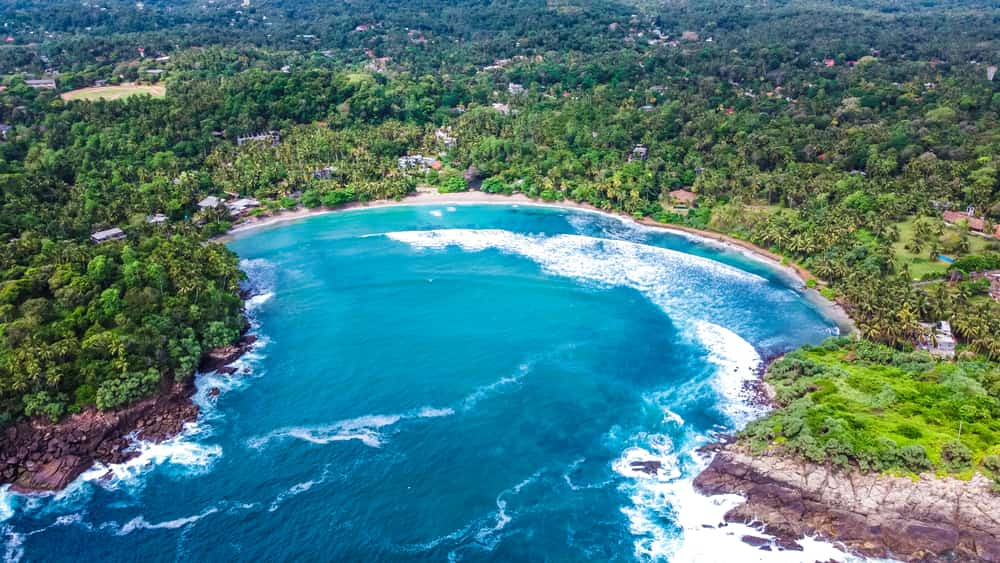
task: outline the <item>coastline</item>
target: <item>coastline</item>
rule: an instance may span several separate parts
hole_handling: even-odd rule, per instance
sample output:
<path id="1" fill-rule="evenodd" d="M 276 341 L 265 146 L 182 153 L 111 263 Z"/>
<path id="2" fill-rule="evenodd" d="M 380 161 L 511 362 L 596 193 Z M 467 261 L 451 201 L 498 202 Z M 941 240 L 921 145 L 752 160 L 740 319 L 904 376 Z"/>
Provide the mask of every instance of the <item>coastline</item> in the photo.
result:
<path id="1" fill-rule="evenodd" d="M 737 252 L 768 266 L 799 286 L 801 293 L 821 314 L 836 325 L 841 335 L 848 335 L 857 331 L 856 326 L 847 312 L 841 305 L 826 298 L 815 289 L 807 286 L 810 280 L 822 284 L 813 274 L 798 264 L 784 262 L 783 257 L 757 245 L 725 234 L 672 224 L 661 223 L 649 218 L 637 219 L 624 213 L 601 209 L 589 204 L 567 200 L 548 202 L 533 199 L 521 193 L 509 195 L 472 191 L 449 193 L 440 193 L 432 188 L 422 187 L 412 194 L 398 200 L 376 200 L 368 202 L 353 202 L 334 208 L 323 207 L 290 211 L 281 211 L 274 215 L 251 219 L 235 225 L 226 233 L 211 239 L 216 242 L 225 242 L 249 232 L 315 216 L 357 210 L 399 206 L 444 205 L 517 205 L 581 211 L 608 216 L 647 228 L 664 230 L 727 250 Z"/>
<path id="2" fill-rule="evenodd" d="M 192 400 L 196 372 L 171 388 L 131 405 L 105 413 L 91 409 L 57 423 L 35 420 L 23 422 L 5 436 L 0 436 L 0 450 L 9 461 L 0 476 L 0 484 L 11 483 L 18 492 L 41 492 L 62 489 L 97 461 L 116 463 L 127 461 L 134 434 L 152 442 L 161 442 L 179 434 L 186 423 L 197 419 L 198 409 Z M 212 240 L 223 242 L 243 233 L 317 215 L 389 206 L 488 204 L 499 205 L 521 205 L 575 210 L 604 215 L 647 228 L 662 229 L 730 250 L 759 261 L 797 283 L 808 301 L 845 333 L 853 331 L 853 324 L 840 306 L 825 299 L 816 290 L 805 288 L 805 282 L 814 277 L 804 268 L 782 264 L 780 256 L 752 244 L 722 234 L 655 222 L 647 219 L 639 220 L 624 214 L 605 211 L 588 204 L 572 202 L 539 202 L 519 193 L 511 196 L 478 192 L 464 192 L 445 194 L 426 188 L 402 199 L 352 203 L 336 208 L 323 208 L 286 212 L 236 225 L 227 233 Z M 253 335 L 245 334 L 232 345 L 207 352 L 202 359 L 198 373 L 216 371 L 230 376 L 236 370 L 226 367 L 243 355 L 253 343 Z"/>
<path id="3" fill-rule="evenodd" d="M 851 552 L 868 557 L 887 558 L 909 562 L 938 561 L 1000 562 L 1000 500 L 992 491 L 992 482 L 980 474 L 967 481 L 927 474 L 917 478 L 846 471 L 788 456 L 779 450 L 753 455 L 738 441 L 713 446 L 714 459 L 694 480 L 695 489 L 705 495 L 739 494 L 744 500 L 724 514 L 725 522 L 761 525 L 766 533 L 782 541 L 795 541 L 803 537 L 816 537 L 839 544 Z"/>

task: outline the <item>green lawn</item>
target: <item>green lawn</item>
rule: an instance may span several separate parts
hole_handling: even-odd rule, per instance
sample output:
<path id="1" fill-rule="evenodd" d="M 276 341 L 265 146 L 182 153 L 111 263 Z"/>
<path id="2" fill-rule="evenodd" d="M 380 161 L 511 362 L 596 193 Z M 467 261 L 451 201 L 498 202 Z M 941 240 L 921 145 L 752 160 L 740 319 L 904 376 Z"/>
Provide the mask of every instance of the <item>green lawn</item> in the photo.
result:
<path id="1" fill-rule="evenodd" d="M 143 85 L 130 83 L 112 86 L 96 87 L 91 87 L 70 91 L 62 94 L 61 98 L 66 101 L 77 100 L 81 100 L 92 101 L 101 99 L 106 100 L 117 100 L 140 94 L 147 94 L 156 98 L 161 98 L 165 96 L 166 92 L 165 86 L 161 85 Z"/>
<path id="2" fill-rule="evenodd" d="M 905 246 L 913 237 L 913 225 L 916 219 L 910 219 L 897 225 L 900 239 L 892 245 L 899 265 L 907 264 L 913 279 L 918 280 L 930 274 L 940 277 L 944 277 L 950 264 L 942 261 L 930 258 L 928 248 L 918 256 L 906 250 Z M 979 236 L 965 235 L 966 240 L 968 240 L 971 254 L 981 253 L 998 243 Z M 957 258 L 961 255 L 945 254 L 953 258 Z M 945 229 L 953 229 L 946 226 Z"/>

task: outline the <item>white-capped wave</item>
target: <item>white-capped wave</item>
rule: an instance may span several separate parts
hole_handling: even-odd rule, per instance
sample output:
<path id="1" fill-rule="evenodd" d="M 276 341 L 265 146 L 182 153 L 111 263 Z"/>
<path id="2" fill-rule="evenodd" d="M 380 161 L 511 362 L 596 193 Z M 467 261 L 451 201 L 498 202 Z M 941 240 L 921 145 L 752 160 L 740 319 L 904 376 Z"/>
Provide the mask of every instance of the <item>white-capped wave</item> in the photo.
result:
<path id="1" fill-rule="evenodd" d="M 528 258 L 539 264 L 546 273 L 610 287 L 628 287 L 641 292 L 655 304 L 668 312 L 686 311 L 700 314 L 712 310 L 724 310 L 730 301 L 749 292 L 758 291 L 762 298 L 766 295 L 758 290 L 767 284 L 763 277 L 711 259 L 659 247 L 622 240 L 612 240 L 579 235 L 561 234 L 552 236 L 523 234 L 502 230 L 441 229 L 437 230 L 392 232 L 384 236 L 422 250 L 444 249 L 453 246 L 469 252 L 478 252 L 491 249 Z"/>
<path id="2" fill-rule="evenodd" d="M 441 210 L 435 209 L 430 211 L 429 210 L 429 214 L 435 217 L 441 217 L 443 216 L 443 212 Z"/>
<path id="3" fill-rule="evenodd" d="M 17 495 L 10 490 L 10 485 L 0 486 L 0 522 L 6 521 L 13 516 L 15 512 Z"/>
<path id="4" fill-rule="evenodd" d="M 829 543 L 809 538 L 798 540 L 804 551 L 782 551 L 775 543 L 768 552 L 741 541 L 746 534 L 774 542 L 774 538 L 751 526 L 735 523 L 725 523 L 725 514 L 745 500 L 739 495 L 704 496 L 695 491 L 692 478 L 707 466 L 709 458 L 693 453 L 681 459 L 674 452 L 673 445 L 667 437 L 656 434 L 639 434 L 633 439 L 638 445 L 628 447 L 612 465 L 616 472 L 626 478 L 620 488 L 629 496 L 631 504 L 620 509 L 629 521 L 630 532 L 634 538 L 634 556 L 641 561 L 669 561 L 673 563 L 729 563 L 733 561 L 755 561 L 771 563 L 788 563 L 806 561 L 865 561 L 850 556 Z"/>
<path id="5" fill-rule="evenodd" d="M 716 374 L 712 379 L 713 385 L 723 399 L 721 406 L 736 427 L 740 428 L 766 412 L 765 408 L 749 403 L 751 398 L 747 390 L 747 384 L 758 378 L 757 371 L 761 368 L 762 359 L 752 344 L 727 328 L 705 321 L 695 321 L 694 325 L 696 336 L 703 346 L 709 350 L 708 360 L 717 367 Z"/>
<path id="6" fill-rule="evenodd" d="M 141 478 L 153 466 L 166 465 L 181 469 L 185 475 L 201 474 L 208 471 L 223 454 L 222 446 L 202 443 L 196 440 L 201 434 L 201 430 L 197 423 L 187 423 L 180 435 L 159 443 L 137 441 L 130 448 L 139 455 L 121 464 L 108 464 L 98 463 L 82 474 L 80 480 L 100 483 L 107 487 L 115 487 L 121 484 L 132 486 L 141 484 Z"/>

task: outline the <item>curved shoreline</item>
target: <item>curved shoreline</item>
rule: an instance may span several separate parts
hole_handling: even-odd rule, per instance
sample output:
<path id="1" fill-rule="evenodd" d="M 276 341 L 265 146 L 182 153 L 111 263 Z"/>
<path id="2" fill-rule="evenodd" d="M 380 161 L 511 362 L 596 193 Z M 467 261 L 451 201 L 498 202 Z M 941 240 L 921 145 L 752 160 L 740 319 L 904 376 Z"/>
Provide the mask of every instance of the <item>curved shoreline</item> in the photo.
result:
<path id="1" fill-rule="evenodd" d="M 435 190 L 425 188 L 398 200 L 378 200 L 367 202 L 352 202 L 336 208 L 323 207 L 290 211 L 281 211 L 274 215 L 251 219 L 235 225 L 226 233 L 211 239 L 217 242 L 225 242 L 246 233 L 288 222 L 326 214 L 385 207 L 434 205 L 523 205 L 537 207 L 574 210 L 598 214 L 629 222 L 642 227 L 667 231 L 728 250 L 734 251 L 764 264 L 797 284 L 805 299 L 823 315 L 837 326 L 841 334 L 850 334 L 856 331 L 856 325 L 842 306 L 825 298 L 815 289 L 806 287 L 809 280 L 820 281 L 817 277 L 800 265 L 783 262 L 784 257 L 752 243 L 725 234 L 678 225 L 658 222 L 649 218 L 637 219 L 624 213 L 601 209 L 589 204 L 565 200 L 554 202 L 539 201 L 520 193 L 509 195 L 472 191 L 449 193 L 440 193 Z"/>

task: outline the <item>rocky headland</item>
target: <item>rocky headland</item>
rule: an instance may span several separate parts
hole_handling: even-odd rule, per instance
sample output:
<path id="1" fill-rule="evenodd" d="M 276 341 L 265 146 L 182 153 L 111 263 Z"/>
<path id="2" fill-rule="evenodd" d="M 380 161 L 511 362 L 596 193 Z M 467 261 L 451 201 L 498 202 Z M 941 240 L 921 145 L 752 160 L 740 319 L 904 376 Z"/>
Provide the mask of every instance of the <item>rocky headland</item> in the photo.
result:
<path id="1" fill-rule="evenodd" d="M 841 544 L 849 551 L 866 556 L 891 558 L 909 562 L 1000 562 L 1000 497 L 992 492 L 992 482 L 978 473 L 971 481 L 925 476 L 919 479 L 844 471 L 803 461 L 781 453 L 752 455 L 737 442 L 718 447 L 713 461 L 695 480 L 695 487 L 704 494 L 740 494 L 747 500 L 725 515 L 728 522 L 763 523 L 766 532 L 786 540 L 815 535 Z"/>
<path id="2" fill-rule="evenodd" d="M 194 379 L 192 375 L 176 382 L 165 382 L 159 394 L 121 408 L 109 411 L 101 411 L 91 408 L 55 423 L 43 418 L 23 421 L 0 432 L 0 484 L 10 484 L 18 493 L 61 490 L 96 462 L 122 463 L 139 454 L 129 449 L 136 440 L 161 442 L 179 434 L 186 423 L 196 420 L 199 410 L 192 400 L 195 390 Z M 243 335 L 237 343 L 211 351 L 203 357 L 200 367 L 201 372 L 216 371 L 233 374 L 236 370 L 226 367 L 245 353 L 257 339 L 252 335 Z"/>

